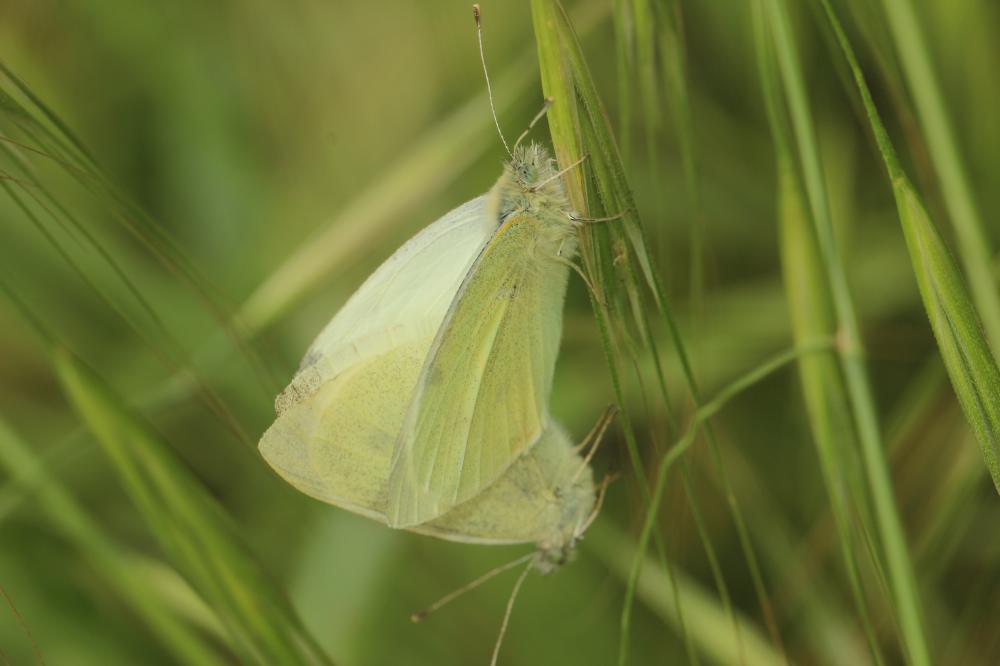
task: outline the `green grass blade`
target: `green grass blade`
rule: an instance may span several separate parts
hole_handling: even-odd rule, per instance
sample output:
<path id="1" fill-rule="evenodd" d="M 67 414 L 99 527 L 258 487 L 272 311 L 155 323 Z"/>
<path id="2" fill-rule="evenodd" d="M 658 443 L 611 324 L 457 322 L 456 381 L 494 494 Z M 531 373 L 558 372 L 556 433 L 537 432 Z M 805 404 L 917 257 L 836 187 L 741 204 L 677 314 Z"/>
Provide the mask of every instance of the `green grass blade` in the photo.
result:
<path id="1" fill-rule="evenodd" d="M 578 41 L 561 6 L 551 2 L 532 2 L 532 8 L 543 88 L 546 97 L 554 100 L 547 116 L 557 160 L 564 167 L 581 159 L 586 145 L 595 147 L 587 159 L 587 165 L 594 170 L 600 197 L 593 202 L 589 200 L 582 169 L 571 169 L 566 175 L 570 200 L 576 210 L 591 214 L 623 214 L 623 225 L 639 225 L 630 191 L 616 189 L 623 180 L 609 173 L 613 169 L 621 170 L 621 162 L 581 54 Z M 617 221 L 609 229 L 605 225 L 593 226 L 581 236 L 581 257 L 595 291 L 592 301 L 616 397 L 620 407 L 620 418 L 629 456 L 643 499 L 648 503 L 651 498 L 631 412 L 625 399 L 624 374 L 633 365 L 625 348 L 626 319 L 631 318 L 652 356 L 668 429 L 674 426 L 662 365 L 655 347 L 641 299 L 629 248 L 639 237 L 641 251 L 645 250 L 640 229 L 633 229 L 632 242 L 622 237 Z M 680 632 L 692 663 L 697 661 L 679 601 L 675 599 Z M 664 540 L 657 532 L 658 553 L 669 578 L 673 573 L 671 562 L 666 560 Z M 629 616 L 627 606 L 622 616 L 623 634 L 627 632 Z M 615 289 L 619 281 L 624 283 L 625 298 Z"/>
<path id="2" fill-rule="evenodd" d="M 840 23 L 827 0 L 821 0 L 854 77 L 891 182 L 900 221 L 923 302 L 949 376 L 964 413 L 979 442 L 983 457 L 996 489 L 1000 494 L 1000 371 L 981 327 L 976 307 L 963 278 L 939 232 L 929 216 L 919 196 L 900 166 L 893 147 L 873 101 L 864 76 Z"/>
<path id="3" fill-rule="evenodd" d="M 0 62 L 0 158 L 10 162 L 0 167 L 1 188 L 14 204 L 15 210 L 39 232 L 53 251 L 74 274 L 150 350 L 165 369 L 183 377 L 205 403 L 238 439 L 249 445 L 250 440 L 229 408 L 201 373 L 158 310 L 100 236 L 101 226 L 111 219 L 125 226 L 154 256 L 179 272 L 187 258 L 148 216 L 118 192 L 62 121 L 35 96 L 27 86 Z M 237 346 L 241 346 L 250 362 L 258 366 L 255 354 L 246 346 L 206 282 L 192 269 L 184 276 Z M 124 289 L 124 295 L 115 295 L 118 284 Z M 105 268 L 110 281 L 101 280 Z M 139 313 L 132 314 L 133 306 L 138 306 Z"/>
<path id="4" fill-rule="evenodd" d="M 532 6 L 544 95 L 554 101 L 547 115 L 557 161 L 564 167 L 580 160 L 584 156 L 585 136 L 590 137 L 589 116 L 583 119 L 577 100 L 579 82 L 575 76 L 567 38 L 575 42 L 575 37 L 569 37 L 567 20 L 560 7 L 550 2 L 533 2 Z M 602 335 L 616 393 L 620 404 L 624 403 L 621 376 L 628 364 L 622 351 L 622 334 L 624 328 L 612 321 L 617 290 L 608 286 L 613 280 L 614 271 L 607 259 L 607 229 L 592 225 L 587 233 L 581 234 L 581 256 L 596 292 L 593 296 L 595 309 Z M 567 192 L 574 208 L 587 214 L 594 210 L 589 204 L 583 168 L 569 170 L 564 176 L 569 185 Z M 630 455 L 643 495 L 648 497 L 648 489 L 630 415 L 626 408 L 620 415 L 627 440 Z M 606 163 L 595 154 L 586 160 L 596 169 Z"/>
<path id="5" fill-rule="evenodd" d="M 679 1 L 657 2 L 654 8 L 659 39 L 659 58 L 668 106 L 678 140 L 687 199 L 690 235 L 690 291 L 692 307 L 698 314 L 704 306 L 705 290 L 705 221 L 702 210 L 699 178 L 696 164 L 694 124 L 690 98 Z M 701 334 L 697 315 L 694 329 L 696 335 Z"/>
<path id="6" fill-rule="evenodd" d="M 774 666 L 787 663 L 782 654 L 776 651 L 751 619 L 739 613 L 735 615 L 740 641 L 735 640 L 732 628 L 733 614 L 712 597 L 711 592 L 690 575 L 676 570 L 673 579 L 666 576 L 650 561 L 643 564 L 635 589 L 636 598 L 666 623 L 682 630 L 673 596 L 679 597 L 686 614 L 686 621 L 691 636 L 711 663 L 727 666 Z M 628 535 L 606 522 L 598 522 L 588 534 L 587 549 L 605 563 L 611 572 L 625 582 L 629 580 L 635 559 L 639 554 L 631 547 Z"/>
<path id="7" fill-rule="evenodd" d="M 869 503 L 862 484 L 846 388 L 832 351 L 801 357 L 798 367 L 810 424 L 825 483 L 850 590 L 871 652 L 876 664 L 884 663 L 861 580 L 852 516 L 858 515 L 871 533 Z M 829 287 L 821 267 L 822 263 L 794 167 L 789 131 L 781 110 L 781 97 L 761 5 L 758 1 L 753 6 L 755 49 L 777 159 L 780 244 L 788 305 L 796 344 L 803 345 L 835 335 L 836 325 Z"/>
<path id="8" fill-rule="evenodd" d="M 615 0 L 612 14 L 615 32 L 615 46 L 616 70 L 618 81 L 618 125 L 622 151 L 627 161 L 631 149 L 633 132 L 632 90 L 633 84 L 632 78 L 635 65 L 635 27 L 633 13 L 633 3 L 629 0 Z"/>
<path id="9" fill-rule="evenodd" d="M 698 434 L 729 400 L 800 357 L 830 348 L 831 341 L 817 340 L 808 346 L 780 354 L 760 365 L 725 387 L 711 400 L 702 404 L 684 433 L 662 458 L 658 466 L 652 501 L 644 519 L 631 569 L 627 580 L 625 608 L 629 609 L 637 591 L 642 570 L 643 558 L 652 535 L 656 519 L 656 509 L 662 502 L 668 476 L 674 464 L 680 461 L 695 442 Z M 619 658 L 619 665 L 625 664 L 627 654 L 624 638 Z M 741 632 L 737 632 L 735 642 L 742 644 Z"/>
<path id="10" fill-rule="evenodd" d="M 18 483 L 34 485 L 37 499 L 49 518 L 79 549 L 88 562 L 123 601 L 129 605 L 161 640 L 161 644 L 173 653 L 180 662 L 197 666 L 222 666 L 230 661 L 208 644 L 203 637 L 178 618 L 154 592 L 132 564 L 127 554 L 108 537 L 103 530 L 49 474 L 43 463 L 4 421 L 0 418 L 0 463 Z"/>
<path id="11" fill-rule="evenodd" d="M 829 499 L 850 589 L 875 662 L 884 663 L 871 619 L 858 565 L 852 515 L 868 516 L 868 504 L 860 480 L 848 400 L 833 351 L 801 358 L 799 362 L 799 372 L 811 427 Z M 799 346 L 833 334 L 835 330 L 829 296 L 809 220 L 805 213 L 798 183 L 787 164 L 779 175 L 779 188 L 781 243 L 794 336 Z"/>
<path id="12" fill-rule="evenodd" d="M 913 187 L 904 179 L 894 183 L 901 221 L 923 301 L 943 360 L 966 418 L 979 442 L 983 457 L 996 489 L 1000 494 L 1000 372 L 983 334 L 977 313 L 961 273 Z"/>
<path id="13" fill-rule="evenodd" d="M 599 232 L 584 233 L 581 240 L 581 254 L 586 269 L 601 295 L 597 300 L 607 302 L 617 281 L 609 278 L 616 276 L 627 283 L 636 280 L 629 257 L 633 256 L 658 310 L 666 321 L 684 370 L 685 379 L 696 405 L 700 405 L 700 392 L 675 320 L 667 304 L 659 276 L 654 269 L 645 235 L 611 130 L 577 38 L 561 4 L 550 0 L 532 2 L 544 91 L 556 101 L 549 113 L 549 124 L 559 163 L 566 167 L 587 153 L 586 169 L 593 173 L 598 197 L 590 202 L 583 186 L 583 169 L 570 171 L 568 182 L 571 201 L 578 210 L 591 211 L 587 204 L 597 204 L 602 211 L 621 214 L 621 220 L 611 228 L 623 236 L 614 247 L 621 248 L 625 239 L 633 252 L 613 254 L 601 246 Z M 731 491 L 714 433 L 709 426 L 706 431 L 715 466 L 722 480 L 728 507 L 733 518 L 759 603 L 773 641 L 780 646 L 780 639 L 753 547 L 735 496 Z M 649 330 L 648 316 L 644 310 L 632 313 L 642 330 Z M 625 266 L 617 272 L 599 269 L 611 263 L 609 256 L 614 256 L 614 264 Z M 638 457 L 628 439 L 634 466 Z M 654 515 L 658 508 L 654 501 L 648 508 Z M 623 425 L 628 426 L 627 413 L 623 408 Z M 595 308 L 600 324 L 602 316 L 601 308 Z M 665 387 L 661 369 L 657 380 Z M 713 548 L 710 543 L 704 542 L 705 549 Z M 651 352 L 657 357 L 657 350 L 652 345 Z"/>
<path id="14" fill-rule="evenodd" d="M 228 426 L 235 436 L 245 443 L 249 443 L 249 438 L 223 400 L 186 358 L 184 351 L 163 325 L 160 319 L 107 251 L 70 215 L 66 215 L 68 222 L 86 239 L 87 243 L 110 266 L 157 324 L 157 336 L 153 337 L 101 286 L 75 258 L 74 254 L 41 219 L 30 204 L 35 204 L 60 223 L 65 212 L 58 202 L 47 195 L 47 191 L 40 183 L 2 180 L 0 188 L 10 199 L 24 218 L 28 220 L 72 272 L 104 306 L 114 313 L 160 362 L 165 368 L 179 373 L 195 386 L 199 395 L 220 420 Z M 0 145 L 0 154 L 13 154 L 6 145 Z"/>
<path id="15" fill-rule="evenodd" d="M 140 513 L 170 559 L 222 621 L 243 657 L 260 664 L 318 665 L 331 663 L 306 633 L 290 603 L 250 553 L 229 516 L 176 457 L 168 444 L 139 416 L 129 410 L 125 403 L 100 377 L 68 351 L 57 347 L 53 352 L 53 362 L 64 392 L 101 444 Z"/>
<path id="16" fill-rule="evenodd" d="M 996 250 L 992 248 L 986 228 L 978 209 L 966 169 L 960 155 L 950 119 L 944 103 L 945 97 L 932 68 L 928 49 L 911 0 L 882 0 L 881 4 L 884 9 L 903 71 L 915 102 L 919 118 L 941 186 L 946 207 L 956 231 L 960 256 L 968 276 L 972 298 L 978 309 L 988 338 L 996 354 L 1000 354 L 1000 290 L 992 270 L 992 255 Z"/>
<path id="17" fill-rule="evenodd" d="M 162 225 L 119 189 L 59 116 L 4 64 L 0 61 L 0 117 L 7 126 L 3 128 L 5 143 L 24 149 L 34 157 L 56 164 L 90 196 L 100 205 L 103 218 L 100 223 L 113 222 L 129 235 L 167 271 L 187 285 L 235 347 L 241 351 L 256 374 L 256 379 L 265 387 L 269 380 L 263 367 L 252 348 L 247 343 L 230 307 Z M 117 272 L 117 264 L 98 248 L 102 258 Z M 144 309 L 152 311 L 151 307 L 140 297 Z M 220 416 L 234 426 L 234 420 Z M 187 374 L 194 373 L 194 369 L 184 369 Z M 127 283 L 129 278 L 120 275 Z"/>
<path id="18" fill-rule="evenodd" d="M 785 3 L 781 0 L 768 0 L 766 12 L 788 106 L 806 194 L 837 322 L 840 359 L 860 444 L 864 470 L 871 495 L 879 540 L 886 556 L 886 568 L 904 643 L 909 658 L 915 666 L 927 666 L 930 659 L 916 580 L 901 519 L 896 505 L 874 398 L 866 365 L 860 329 L 844 266 L 835 238 L 805 85 Z"/>

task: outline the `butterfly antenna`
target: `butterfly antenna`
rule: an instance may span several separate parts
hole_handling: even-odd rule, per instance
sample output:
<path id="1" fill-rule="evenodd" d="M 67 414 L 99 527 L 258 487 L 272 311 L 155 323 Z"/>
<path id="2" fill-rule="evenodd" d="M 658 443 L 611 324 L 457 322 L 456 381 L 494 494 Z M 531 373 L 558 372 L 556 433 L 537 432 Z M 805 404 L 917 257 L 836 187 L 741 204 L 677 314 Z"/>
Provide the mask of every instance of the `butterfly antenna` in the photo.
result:
<path id="1" fill-rule="evenodd" d="M 446 595 L 423 610 L 414 613 L 410 616 L 411 622 L 418 623 L 437 610 L 464 594 L 478 587 L 498 575 L 524 563 L 535 557 L 535 553 L 530 553 L 497 567 L 487 572 L 478 578 Z"/>
<path id="2" fill-rule="evenodd" d="M 554 102 L 554 98 L 550 97 L 546 97 L 542 108 L 531 121 L 526 129 L 519 135 L 514 144 L 514 149 L 516 149 L 519 144 L 524 139 L 547 112 Z"/>
<path id="3" fill-rule="evenodd" d="M 493 650 L 490 666 L 496 666 L 498 660 L 500 648 L 508 626 L 515 600 L 527 576 L 531 569 L 533 563 L 529 563 L 517 580 L 508 601 L 499 634 Z"/>
<path id="4" fill-rule="evenodd" d="M 496 127 L 502 143 L 509 156 L 513 155 L 505 139 L 499 123 L 497 114 L 493 99 L 492 89 L 485 58 L 481 22 L 481 10 L 479 4 L 473 4 L 473 15 L 475 20 L 476 26 L 479 50 L 486 84 L 490 107 Z"/>

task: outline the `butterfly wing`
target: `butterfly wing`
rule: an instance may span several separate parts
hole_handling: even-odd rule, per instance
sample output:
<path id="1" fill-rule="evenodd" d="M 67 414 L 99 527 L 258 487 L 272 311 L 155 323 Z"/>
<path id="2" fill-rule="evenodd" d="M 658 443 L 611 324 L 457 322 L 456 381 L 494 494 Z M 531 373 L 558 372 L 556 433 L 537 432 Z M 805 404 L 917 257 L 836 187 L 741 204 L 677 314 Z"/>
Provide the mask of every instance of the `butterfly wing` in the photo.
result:
<path id="1" fill-rule="evenodd" d="M 437 519 L 414 527 L 414 531 L 453 541 L 488 544 L 561 542 L 588 518 L 596 501 L 592 471 L 577 451 L 563 428 L 550 418 L 537 443 L 526 453 L 518 458 L 496 482 L 474 498 L 457 506 Z"/>
<path id="2" fill-rule="evenodd" d="M 452 211 L 413 237 L 375 271 L 323 330 L 308 351 L 296 376 L 276 401 L 277 418 L 261 439 L 259 449 L 269 464 L 296 488 L 317 498 L 372 517 L 382 518 L 385 509 L 390 460 L 409 397 L 416 385 L 425 356 L 466 273 L 492 235 L 494 222 L 486 217 L 485 197 L 479 197 Z"/>
<path id="3" fill-rule="evenodd" d="M 389 486 L 389 525 L 408 528 L 431 520 L 476 495 L 498 479 L 520 454 L 533 445 L 546 426 L 549 393 L 561 332 L 562 310 L 568 278 L 568 267 L 536 250 L 543 222 L 525 214 L 506 220 L 473 265 L 441 327 L 423 367 L 396 444 Z"/>
<path id="4" fill-rule="evenodd" d="M 260 444 L 260 452 L 275 471 L 295 488 L 317 499 L 384 522 L 386 513 L 389 470 L 397 433 L 405 415 L 406 397 L 413 390 L 432 337 L 397 347 L 383 354 L 368 357 L 336 376 L 324 382 L 308 396 L 287 406 L 264 435 Z"/>
<path id="5" fill-rule="evenodd" d="M 353 295 L 320 333 L 308 350 L 292 382 L 276 400 L 276 408 L 279 414 L 290 405 L 311 394 L 324 381 L 369 357 L 379 355 L 409 340 L 433 337 L 471 265 L 491 236 L 495 223 L 486 217 L 486 195 L 476 198 L 453 210 L 411 238 L 377 269 Z"/>

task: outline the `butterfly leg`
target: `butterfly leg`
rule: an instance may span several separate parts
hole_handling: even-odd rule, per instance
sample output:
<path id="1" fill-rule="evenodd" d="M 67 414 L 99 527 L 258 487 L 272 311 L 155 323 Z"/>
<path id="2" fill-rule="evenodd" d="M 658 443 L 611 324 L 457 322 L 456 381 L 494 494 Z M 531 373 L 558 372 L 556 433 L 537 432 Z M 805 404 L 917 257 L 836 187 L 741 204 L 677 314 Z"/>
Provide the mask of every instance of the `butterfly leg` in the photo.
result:
<path id="1" fill-rule="evenodd" d="M 569 260 L 557 253 L 553 258 L 557 261 L 566 265 L 573 269 L 583 280 L 594 297 L 601 306 L 605 306 L 606 304 L 600 294 L 595 288 L 593 284 L 580 267 L 574 262 Z"/>
<path id="2" fill-rule="evenodd" d="M 554 98 L 546 97 L 542 108 L 535 116 L 524 131 L 519 135 L 514 144 L 514 150 L 521 142 L 531 131 L 541 118 L 545 116 L 547 112 L 554 102 Z"/>
<path id="3" fill-rule="evenodd" d="M 584 154 L 581 158 L 563 169 L 530 188 L 530 191 L 534 192 L 539 190 L 550 182 L 556 180 L 566 173 L 582 164 L 589 156 L 589 154 Z"/>
<path id="4" fill-rule="evenodd" d="M 588 224 L 593 223 L 598 223 L 614 221 L 624 218 L 629 209 L 626 209 L 614 215 L 596 218 L 590 218 L 578 216 L 573 213 L 568 213 L 568 218 L 574 223 L 584 223 Z"/>
<path id="5" fill-rule="evenodd" d="M 591 430 L 580 444 L 575 449 L 580 452 L 589 446 L 590 450 L 586 453 L 581 465 L 572 478 L 573 483 L 589 464 L 603 438 L 605 432 L 615 417 L 618 410 L 616 406 L 612 405 L 605 409 Z"/>
<path id="6" fill-rule="evenodd" d="M 608 474 L 602 480 L 599 486 L 598 492 L 598 496 L 593 509 L 589 515 L 579 526 L 575 531 L 574 539 L 578 541 L 594 521 L 602 508 L 607 489 L 611 482 L 617 479 L 618 474 Z"/>

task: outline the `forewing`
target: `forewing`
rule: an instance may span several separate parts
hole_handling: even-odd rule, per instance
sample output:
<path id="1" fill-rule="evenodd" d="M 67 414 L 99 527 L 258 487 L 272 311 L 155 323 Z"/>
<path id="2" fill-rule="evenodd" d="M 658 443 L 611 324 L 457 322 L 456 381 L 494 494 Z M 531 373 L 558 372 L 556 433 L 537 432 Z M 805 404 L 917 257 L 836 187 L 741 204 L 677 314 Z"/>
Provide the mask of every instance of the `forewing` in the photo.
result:
<path id="1" fill-rule="evenodd" d="M 317 498 L 374 518 L 385 519 L 390 462 L 405 410 L 434 337 L 468 270 L 492 235 L 495 222 L 486 218 L 484 197 L 480 197 L 446 214 L 406 243 L 380 267 L 349 300 L 316 339 L 293 380 L 276 401 L 277 418 L 260 440 L 260 453 L 277 472 L 298 489 Z"/>
<path id="2" fill-rule="evenodd" d="M 327 325 L 309 348 L 295 377 L 275 402 L 278 413 L 315 392 L 321 384 L 359 362 L 416 339 L 433 338 L 471 265 L 490 239 L 496 222 L 486 216 L 486 195 L 476 198 L 455 209 L 424 229 L 404 244 L 371 275 Z"/>
<path id="3" fill-rule="evenodd" d="M 434 519 L 492 484 L 541 435 L 547 420 L 546 410 L 561 332 L 562 310 L 568 276 L 567 266 L 535 251 L 541 223 L 531 216 L 519 216 L 506 221 L 474 263 L 442 325 L 425 362 L 396 443 L 389 486 L 389 525 L 397 527 L 414 526 Z"/>

